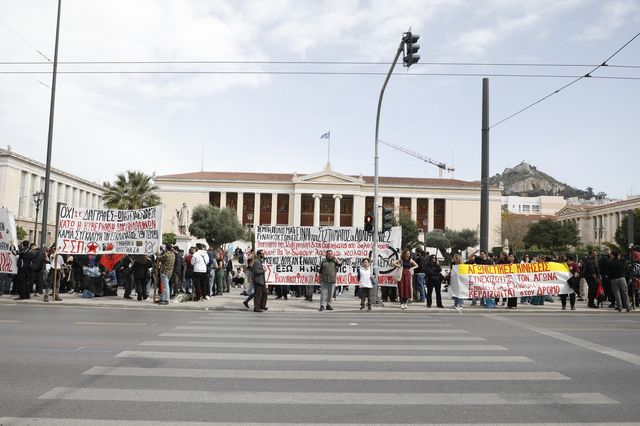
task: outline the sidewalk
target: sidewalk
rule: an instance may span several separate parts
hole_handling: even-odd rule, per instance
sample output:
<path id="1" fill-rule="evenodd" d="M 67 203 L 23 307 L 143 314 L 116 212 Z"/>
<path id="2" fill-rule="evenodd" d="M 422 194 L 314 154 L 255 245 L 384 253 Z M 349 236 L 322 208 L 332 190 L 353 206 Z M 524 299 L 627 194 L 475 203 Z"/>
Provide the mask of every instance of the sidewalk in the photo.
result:
<path id="1" fill-rule="evenodd" d="M 172 301 L 168 306 L 160 306 L 152 302 L 152 295 L 145 301 L 129 300 L 123 298 L 123 289 L 119 288 L 117 296 L 83 298 L 78 294 L 62 294 L 63 301 L 55 302 L 50 296 L 48 304 L 43 301 L 43 296 L 32 297 L 30 300 L 16 301 L 14 295 L 1 295 L 0 300 L 0 305 L 31 305 L 117 308 L 130 309 L 187 310 L 220 310 L 252 312 L 253 307 L 252 300 L 250 304 L 251 309 L 246 309 L 242 303 L 245 297 L 240 295 L 241 289 L 232 288 L 230 293 L 226 293 L 222 296 L 215 296 L 206 301 L 176 303 Z M 613 309 L 606 308 L 600 309 L 588 309 L 585 302 L 576 302 L 576 311 L 570 311 L 568 306 L 566 311 L 562 311 L 559 299 L 554 297 L 555 303 L 546 302 L 542 305 L 537 306 L 519 303 L 517 309 L 508 309 L 499 305 L 494 309 L 487 309 L 481 306 L 470 306 L 470 301 L 465 301 L 465 305 L 460 311 L 449 307 L 453 304 L 448 293 L 443 293 L 443 304 L 446 308 L 427 308 L 424 303 L 409 303 L 407 311 L 401 311 L 399 303 L 384 303 L 384 306 L 373 306 L 374 311 L 440 314 L 473 314 L 560 313 L 569 315 L 576 312 L 589 312 L 594 314 L 611 313 L 618 313 Z M 268 304 L 269 312 L 309 312 L 318 311 L 320 300 L 320 295 L 315 293 L 313 302 L 308 302 L 303 298 L 289 297 L 288 300 L 276 299 L 274 295 L 269 295 Z M 360 303 L 359 299 L 354 297 L 352 289 L 339 296 L 331 304 L 335 312 L 359 312 Z M 640 313 L 640 309 L 630 313 Z"/>

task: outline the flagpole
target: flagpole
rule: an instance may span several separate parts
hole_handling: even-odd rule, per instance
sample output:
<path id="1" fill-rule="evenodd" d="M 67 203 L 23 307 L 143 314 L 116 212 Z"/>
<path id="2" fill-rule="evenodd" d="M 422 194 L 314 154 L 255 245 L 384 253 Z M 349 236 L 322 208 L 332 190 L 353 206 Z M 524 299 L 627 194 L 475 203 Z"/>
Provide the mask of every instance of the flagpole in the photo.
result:
<path id="1" fill-rule="evenodd" d="M 327 161 L 327 165 L 330 165 L 330 145 L 331 137 L 329 132 L 328 139 L 328 150 Z"/>

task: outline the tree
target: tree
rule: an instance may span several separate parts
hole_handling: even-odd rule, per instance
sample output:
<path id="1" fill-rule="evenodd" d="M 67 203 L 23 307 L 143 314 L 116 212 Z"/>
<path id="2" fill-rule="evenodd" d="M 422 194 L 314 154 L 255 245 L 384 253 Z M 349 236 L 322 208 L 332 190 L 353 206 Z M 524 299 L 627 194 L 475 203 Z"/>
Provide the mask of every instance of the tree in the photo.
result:
<path id="1" fill-rule="evenodd" d="M 628 215 L 624 215 L 618 228 L 615 233 L 615 240 L 619 247 L 624 250 L 625 254 L 627 252 L 629 244 L 628 231 Z M 640 243 L 640 209 L 635 209 L 633 212 L 633 222 L 634 224 L 633 241 L 636 245 Z"/>
<path id="2" fill-rule="evenodd" d="M 569 246 L 576 246 L 580 243 L 579 234 L 576 224 L 572 222 L 561 223 L 550 219 L 546 219 L 532 224 L 527 234 L 524 238 L 524 243 L 526 247 L 536 246 L 542 249 L 557 251 L 565 250 Z"/>
<path id="3" fill-rule="evenodd" d="M 507 239 L 514 254 L 524 248 L 524 239 L 530 227 L 530 223 L 523 216 L 503 211 L 500 230 L 501 238 L 501 244 Z"/>
<path id="4" fill-rule="evenodd" d="M 465 250 L 469 247 L 473 247 L 478 245 L 479 240 L 477 231 L 472 229 L 465 228 L 459 231 L 449 230 L 450 229 L 445 230 L 446 237 L 450 242 L 450 247 L 453 252 L 461 252 Z"/>
<path id="5" fill-rule="evenodd" d="M 114 183 L 104 182 L 103 185 L 105 192 L 103 199 L 107 208 L 127 210 L 137 209 L 159 205 L 161 201 L 157 192 L 159 188 L 152 182 L 152 176 L 147 175 L 142 172 L 129 170 L 124 174 L 118 174 Z"/>
<path id="6" fill-rule="evenodd" d="M 163 233 L 162 236 L 162 243 L 164 244 L 168 244 L 175 245 L 176 241 L 176 234 L 174 233 Z"/>
<path id="7" fill-rule="evenodd" d="M 403 247 L 411 250 L 422 245 L 419 239 L 420 230 L 415 222 L 411 218 L 411 216 L 405 213 L 401 213 L 399 218 L 398 223 L 402 228 L 402 243 Z"/>
<path id="8" fill-rule="evenodd" d="M 27 235 L 27 233 L 21 226 L 17 226 L 19 227 L 16 227 L 16 234 L 18 241 L 21 241 L 25 239 Z"/>
<path id="9" fill-rule="evenodd" d="M 192 222 L 189 228 L 190 234 L 196 237 L 205 239 L 210 246 L 215 247 L 241 239 L 245 235 L 243 227 L 238 221 L 235 210 L 228 208 L 221 209 L 210 205 L 198 205 L 193 209 L 192 216 Z"/>
<path id="10" fill-rule="evenodd" d="M 459 231 L 445 229 L 444 232 L 436 230 L 426 234 L 426 246 L 436 248 L 436 255 L 439 250 L 447 263 L 451 254 L 457 252 L 461 252 L 470 247 L 478 245 L 478 235 L 476 230 L 468 229 L 463 229 Z"/>

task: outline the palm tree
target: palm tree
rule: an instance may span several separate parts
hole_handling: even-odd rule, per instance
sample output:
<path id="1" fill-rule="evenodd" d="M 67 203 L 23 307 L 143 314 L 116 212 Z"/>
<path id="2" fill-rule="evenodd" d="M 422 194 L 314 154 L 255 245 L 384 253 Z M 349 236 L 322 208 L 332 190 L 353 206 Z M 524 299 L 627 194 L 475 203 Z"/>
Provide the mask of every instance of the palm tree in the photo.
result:
<path id="1" fill-rule="evenodd" d="M 161 201 L 157 193 L 159 188 L 152 182 L 152 176 L 148 176 L 141 172 L 128 170 L 126 174 L 118 174 L 114 183 L 104 182 L 103 184 L 105 191 L 103 198 L 105 205 L 109 208 L 126 210 L 137 209 L 159 205 Z"/>

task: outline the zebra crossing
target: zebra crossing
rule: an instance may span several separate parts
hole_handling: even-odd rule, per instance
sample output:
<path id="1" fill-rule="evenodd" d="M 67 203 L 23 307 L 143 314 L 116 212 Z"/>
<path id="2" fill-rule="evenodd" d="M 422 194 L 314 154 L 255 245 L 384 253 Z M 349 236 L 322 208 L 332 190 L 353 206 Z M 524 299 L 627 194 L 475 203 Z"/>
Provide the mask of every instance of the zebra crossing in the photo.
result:
<path id="1" fill-rule="evenodd" d="M 549 371 L 529 356 L 512 352 L 508 346 L 496 344 L 448 321 L 447 316 L 433 317 L 424 314 L 352 313 L 311 314 L 281 313 L 254 315 L 250 313 L 212 312 L 175 326 L 116 354 L 111 365 L 96 365 L 83 372 L 85 386 L 71 387 L 62 383 L 38 396 L 38 401 L 45 401 L 52 412 L 75 409 L 81 418 L 0 418 L 0 424 L 94 424 L 99 425 L 198 424 L 481 424 L 536 423 L 536 414 L 543 410 L 575 412 L 581 407 L 619 407 L 620 402 L 601 392 L 575 392 L 573 378 L 558 371 Z M 110 417 L 92 417 L 93 407 L 103 408 L 99 413 L 110 412 Z"/>

